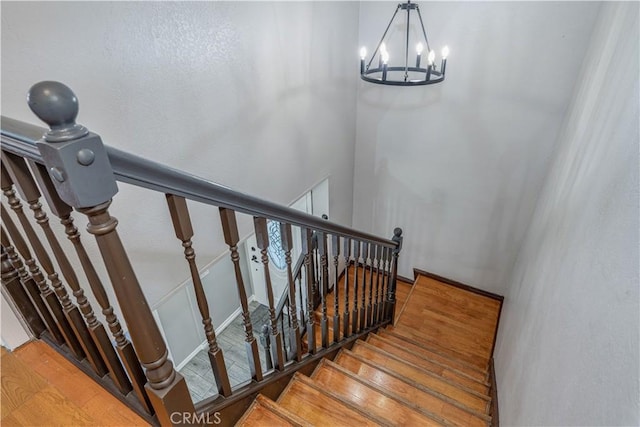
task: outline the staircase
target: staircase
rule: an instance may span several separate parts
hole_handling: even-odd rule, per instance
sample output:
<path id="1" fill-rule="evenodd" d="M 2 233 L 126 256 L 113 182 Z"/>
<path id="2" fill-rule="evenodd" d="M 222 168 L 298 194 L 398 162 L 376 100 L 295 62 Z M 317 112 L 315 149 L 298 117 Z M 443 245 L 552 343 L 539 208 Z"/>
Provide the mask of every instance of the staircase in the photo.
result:
<path id="1" fill-rule="evenodd" d="M 242 426 L 283 425 L 305 426 L 368 425 L 484 426 L 497 425 L 497 419 L 493 411 L 489 368 L 501 305 L 500 300 L 451 285 L 419 274 L 412 286 L 398 282 L 398 310 L 395 325 L 381 329 L 354 343 L 350 349 L 343 348 L 333 360 L 323 359 L 309 377 L 297 372 L 276 401 L 259 395 L 236 425 Z M 321 309 L 316 311 L 316 320 L 321 321 L 322 313 Z M 327 308 L 328 319 L 332 319 L 332 309 Z M 326 299 L 332 302 L 332 292 Z M 348 300 L 353 301 L 353 290 Z M 329 336 L 333 336 L 332 323 Z M 353 267 L 349 271 L 353 278 Z M 340 311 L 345 310 L 341 302 Z"/>

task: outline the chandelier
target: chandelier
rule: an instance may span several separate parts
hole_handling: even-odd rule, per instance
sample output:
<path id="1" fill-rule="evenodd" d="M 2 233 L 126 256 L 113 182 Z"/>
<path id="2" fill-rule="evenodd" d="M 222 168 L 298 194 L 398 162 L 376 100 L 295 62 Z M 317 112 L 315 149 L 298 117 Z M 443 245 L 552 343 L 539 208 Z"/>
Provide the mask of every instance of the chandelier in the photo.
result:
<path id="1" fill-rule="evenodd" d="M 360 51 L 360 73 L 362 80 L 372 83 L 399 86 L 415 86 L 439 83 L 444 80 L 447 60 L 449 50 L 447 46 L 442 47 L 440 68 L 435 64 L 436 56 L 435 51 L 431 49 L 418 5 L 409 0 L 405 3 L 398 4 L 394 13 L 371 57 L 366 65 L 367 51 L 363 46 Z M 406 32 L 402 46 L 404 50 L 404 65 L 389 66 L 390 54 L 384 41 L 399 11 L 406 11 Z M 410 58 L 410 24 L 412 11 L 416 11 L 419 19 L 421 34 L 417 35 L 418 40 L 415 46 L 415 62 L 412 54 Z M 422 55 L 426 44 L 427 59 L 423 62 Z M 377 64 L 372 68 L 375 59 L 377 59 Z"/>

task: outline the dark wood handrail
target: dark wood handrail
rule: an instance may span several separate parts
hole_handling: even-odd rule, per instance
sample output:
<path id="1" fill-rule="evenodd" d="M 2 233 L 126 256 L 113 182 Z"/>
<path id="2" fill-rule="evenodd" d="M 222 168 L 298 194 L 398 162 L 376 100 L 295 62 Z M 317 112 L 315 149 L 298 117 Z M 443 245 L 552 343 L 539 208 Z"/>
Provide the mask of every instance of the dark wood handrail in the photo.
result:
<path id="1" fill-rule="evenodd" d="M 173 194 L 192 200 L 233 210 L 254 216 L 258 216 L 349 238 L 393 248 L 397 248 L 397 242 L 355 230 L 287 207 L 236 191 L 224 186 L 205 179 L 112 147 L 106 146 L 114 174 L 119 181 L 167 194 Z M 35 144 L 48 129 L 2 116 L 1 121 L 1 130 L 3 149 L 39 163 L 43 161 Z"/>

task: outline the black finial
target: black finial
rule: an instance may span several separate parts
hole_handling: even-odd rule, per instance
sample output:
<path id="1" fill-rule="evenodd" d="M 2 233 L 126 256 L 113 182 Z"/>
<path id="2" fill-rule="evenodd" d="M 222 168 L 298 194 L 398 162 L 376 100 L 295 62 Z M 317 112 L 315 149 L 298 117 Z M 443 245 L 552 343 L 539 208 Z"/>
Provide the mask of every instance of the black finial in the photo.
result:
<path id="1" fill-rule="evenodd" d="M 78 101 L 75 95 L 71 89 L 62 83 L 54 81 L 43 81 L 32 86 L 27 95 L 27 101 L 30 108 L 40 119 L 49 125 L 50 129 L 44 136 L 46 141 L 51 142 L 62 142 L 78 138 L 88 134 L 88 130 L 75 122 L 79 110 Z"/>
<path id="2" fill-rule="evenodd" d="M 401 236 L 403 231 L 402 230 L 402 229 L 398 227 L 394 229 L 394 235 L 395 237 L 399 237 Z"/>

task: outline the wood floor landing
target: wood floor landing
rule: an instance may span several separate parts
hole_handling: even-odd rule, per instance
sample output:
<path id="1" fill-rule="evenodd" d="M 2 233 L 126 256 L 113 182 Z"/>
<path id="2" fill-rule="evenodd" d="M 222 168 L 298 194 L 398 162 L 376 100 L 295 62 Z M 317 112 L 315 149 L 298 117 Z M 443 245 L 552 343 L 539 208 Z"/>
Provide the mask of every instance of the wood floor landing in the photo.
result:
<path id="1" fill-rule="evenodd" d="M 9 352 L 2 348 L 1 357 L 1 426 L 149 426 L 145 421 L 42 341 L 35 341 L 26 344 L 13 352 Z"/>
<path id="2" fill-rule="evenodd" d="M 400 335 L 434 347 L 456 359 L 467 362 L 483 370 L 487 369 L 491 356 L 500 313 L 501 301 L 484 296 L 440 282 L 419 274 L 410 295 L 392 331 Z"/>

